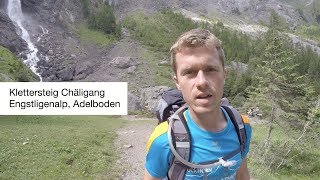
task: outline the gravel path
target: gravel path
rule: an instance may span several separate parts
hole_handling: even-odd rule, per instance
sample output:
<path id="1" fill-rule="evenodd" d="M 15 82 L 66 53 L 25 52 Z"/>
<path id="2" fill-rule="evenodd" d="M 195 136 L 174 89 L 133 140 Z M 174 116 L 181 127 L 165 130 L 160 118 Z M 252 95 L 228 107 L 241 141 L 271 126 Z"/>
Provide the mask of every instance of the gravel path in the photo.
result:
<path id="1" fill-rule="evenodd" d="M 146 144 L 150 135 L 155 127 L 156 127 L 157 121 L 156 119 L 138 118 L 134 116 L 127 116 L 123 118 L 131 122 L 128 125 L 122 128 L 117 131 L 118 138 L 116 140 L 116 144 L 118 151 L 120 155 L 120 158 L 117 163 L 118 163 L 120 167 L 124 167 L 124 172 L 121 179 L 126 180 L 142 180 L 144 173 L 144 167 L 146 152 Z M 142 120 L 148 120 L 146 121 L 140 121 Z"/>

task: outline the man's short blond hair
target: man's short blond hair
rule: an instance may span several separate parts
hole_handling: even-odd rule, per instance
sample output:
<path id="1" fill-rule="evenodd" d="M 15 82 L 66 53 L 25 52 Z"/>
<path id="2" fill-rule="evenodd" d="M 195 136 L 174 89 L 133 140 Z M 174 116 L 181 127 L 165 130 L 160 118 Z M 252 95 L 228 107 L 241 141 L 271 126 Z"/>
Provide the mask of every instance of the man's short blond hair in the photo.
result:
<path id="1" fill-rule="evenodd" d="M 171 57 L 171 63 L 173 70 L 175 74 L 177 73 L 176 64 L 176 54 L 185 48 L 190 48 L 205 47 L 209 49 L 214 49 L 215 47 L 217 51 L 221 62 L 223 67 L 224 67 L 224 61 L 225 57 L 223 48 L 222 47 L 221 41 L 209 31 L 204 29 L 196 28 L 198 29 L 193 29 L 181 35 L 170 49 Z"/>

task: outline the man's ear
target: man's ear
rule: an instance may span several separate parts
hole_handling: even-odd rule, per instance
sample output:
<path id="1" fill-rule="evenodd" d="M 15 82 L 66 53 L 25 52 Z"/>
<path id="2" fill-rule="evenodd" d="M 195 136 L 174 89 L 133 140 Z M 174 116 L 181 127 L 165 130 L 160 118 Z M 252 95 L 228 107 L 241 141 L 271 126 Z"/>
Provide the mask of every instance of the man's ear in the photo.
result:
<path id="1" fill-rule="evenodd" d="M 176 75 L 174 75 L 173 78 L 174 81 L 178 90 L 180 90 L 180 87 L 178 79 Z"/>

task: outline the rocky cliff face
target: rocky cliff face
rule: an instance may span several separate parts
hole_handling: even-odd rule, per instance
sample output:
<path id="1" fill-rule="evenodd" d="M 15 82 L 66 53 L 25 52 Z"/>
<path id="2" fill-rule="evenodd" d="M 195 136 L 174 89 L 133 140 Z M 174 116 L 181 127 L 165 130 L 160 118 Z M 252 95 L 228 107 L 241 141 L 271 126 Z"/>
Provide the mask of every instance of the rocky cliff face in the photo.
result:
<path id="1" fill-rule="evenodd" d="M 37 20 L 45 24 L 57 25 L 64 26 L 68 24 L 69 23 L 73 23 L 82 20 L 82 11 L 81 13 L 82 8 L 81 1 L 79 0 L 21 0 L 21 4 L 23 12 L 26 14 L 31 16 Z"/>
<path id="2" fill-rule="evenodd" d="M 300 2 L 299 6 L 304 7 L 304 11 L 299 11 L 297 6 L 292 5 L 280 0 L 221 0 L 209 1 L 187 0 L 180 1 L 172 0 L 138 0 L 134 1 L 126 0 L 109 0 L 108 3 L 114 5 L 117 9 L 118 15 L 120 18 L 129 12 L 137 10 L 142 10 L 146 12 L 152 12 L 159 9 L 167 7 L 173 7 L 177 9 L 185 9 L 198 14 L 212 18 L 228 18 L 228 20 L 240 23 L 242 24 L 244 20 L 250 23 L 255 23 L 260 21 L 267 22 L 269 18 L 271 10 L 274 10 L 287 21 L 290 27 L 294 28 L 298 25 L 305 22 L 313 22 L 317 19 L 312 19 L 308 11 L 310 8 L 310 2 Z"/>
<path id="3" fill-rule="evenodd" d="M 7 1 L 0 1 L 0 9 L 5 10 L 6 9 Z"/>
<path id="4" fill-rule="evenodd" d="M 284 1 L 274 0 L 233 0 L 229 1 L 219 0 L 218 1 L 214 1 L 208 6 L 207 11 L 209 14 L 214 12 L 212 11 L 215 9 L 223 15 L 235 18 L 242 17 L 240 18 L 246 20 L 249 22 L 257 22 L 261 21 L 264 22 L 268 22 L 269 17 L 272 10 L 276 12 L 286 20 L 290 28 L 294 28 L 300 24 L 306 21 L 312 21 L 311 18 L 300 13 L 308 13 L 306 12 L 298 12 L 298 7 L 288 4 L 282 2 Z M 307 3 L 305 2 L 301 4 L 303 6 Z"/>
<path id="5" fill-rule="evenodd" d="M 1 28 L 0 35 L 0 45 L 5 47 L 9 49 L 9 50 L 17 55 L 21 52 L 27 50 L 27 44 L 17 33 L 15 26 L 7 15 L 3 10 L 0 10 L 0 30 Z"/>

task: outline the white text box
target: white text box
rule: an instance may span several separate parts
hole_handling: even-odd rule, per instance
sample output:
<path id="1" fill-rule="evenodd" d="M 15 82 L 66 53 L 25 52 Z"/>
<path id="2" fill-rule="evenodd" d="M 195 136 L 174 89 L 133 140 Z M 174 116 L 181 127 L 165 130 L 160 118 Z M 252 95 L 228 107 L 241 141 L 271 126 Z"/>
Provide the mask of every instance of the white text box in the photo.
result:
<path id="1" fill-rule="evenodd" d="M 0 82 L 0 115 L 127 115 L 128 98 L 127 97 L 127 82 Z"/>

